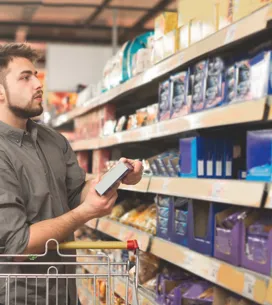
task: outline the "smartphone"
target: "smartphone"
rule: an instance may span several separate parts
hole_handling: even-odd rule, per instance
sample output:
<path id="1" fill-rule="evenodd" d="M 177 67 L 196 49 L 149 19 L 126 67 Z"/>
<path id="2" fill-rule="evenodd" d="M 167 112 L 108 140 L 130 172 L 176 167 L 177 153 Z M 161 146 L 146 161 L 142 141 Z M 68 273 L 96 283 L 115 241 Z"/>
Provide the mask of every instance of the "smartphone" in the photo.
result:
<path id="1" fill-rule="evenodd" d="M 102 178 L 100 182 L 96 185 L 95 189 L 100 196 L 104 195 L 113 185 L 123 179 L 129 172 L 133 170 L 133 168 L 130 164 L 122 162 L 119 162 L 119 163 L 107 172 Z"/>

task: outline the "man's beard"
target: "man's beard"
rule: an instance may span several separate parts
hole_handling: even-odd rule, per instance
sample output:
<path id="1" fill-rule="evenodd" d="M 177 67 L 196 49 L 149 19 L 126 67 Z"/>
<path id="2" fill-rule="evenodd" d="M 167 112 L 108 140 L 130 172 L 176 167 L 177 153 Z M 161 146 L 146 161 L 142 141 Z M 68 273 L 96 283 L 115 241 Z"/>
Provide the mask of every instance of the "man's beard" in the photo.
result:
<path id="1" fill-rule="evenodd" d="M 43 112 L 43 108 L 41 104 L 40 107 L 35 109 L 32 109 L 31 106 L 34 100 L 34 96 L 32 99 L 25 108 L 19 107 L 21 106 L 12 105 L 10 101 L 8 91 L 6 90 L 7 93 L 8 105 L 9 108 L 12 113 L 19 118 L 24 119 L 32 118 L 41 115 Z M 37 92 L 42 94 L 42 91 Z"/>

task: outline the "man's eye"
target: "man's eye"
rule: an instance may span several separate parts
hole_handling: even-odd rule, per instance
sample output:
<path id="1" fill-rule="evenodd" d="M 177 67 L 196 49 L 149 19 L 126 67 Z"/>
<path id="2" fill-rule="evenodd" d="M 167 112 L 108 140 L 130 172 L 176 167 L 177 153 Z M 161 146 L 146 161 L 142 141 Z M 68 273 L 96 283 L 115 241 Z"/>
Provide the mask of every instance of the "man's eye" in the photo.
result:
<path id="1" fill-rule="evenodd" d="M 28 81 L 30 78 L 30 76 L 25 76 L 21 79 Z"/>

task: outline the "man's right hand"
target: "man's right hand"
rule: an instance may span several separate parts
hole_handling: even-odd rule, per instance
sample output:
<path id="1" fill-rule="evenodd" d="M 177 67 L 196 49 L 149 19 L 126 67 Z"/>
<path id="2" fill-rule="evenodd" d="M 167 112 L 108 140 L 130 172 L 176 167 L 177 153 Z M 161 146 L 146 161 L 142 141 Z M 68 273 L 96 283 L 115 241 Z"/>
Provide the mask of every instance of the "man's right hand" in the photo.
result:
<path id="1" fill-rule="evenodd" d="M 81 215 L 87 219 L 86 221 L 87 221 L 94 218 L 99 218 L 110 214 L 116 200 L 118 196 L 117 192 L 118 186 L 119 188 L 120 183 L 114 185 L 107 193 L 102 196 L 101 196 L 96 192 L 95 187 L 98 183 L 100 181 L 100 176 L 90 182 L 90 187 L 88 192 L 83 203 L 77 208 L 80 209 Z"/>

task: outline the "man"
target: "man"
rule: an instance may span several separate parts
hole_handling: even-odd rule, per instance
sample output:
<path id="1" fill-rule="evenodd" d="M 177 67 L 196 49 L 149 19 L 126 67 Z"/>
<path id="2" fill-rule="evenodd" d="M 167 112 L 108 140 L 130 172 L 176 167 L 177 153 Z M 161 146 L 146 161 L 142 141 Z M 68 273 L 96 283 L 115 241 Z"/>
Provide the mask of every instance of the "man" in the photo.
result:
<path id="1" fill-rule="evenodd" d="M 55 239 L 60 242 L 73 240 L 73 232 L 78 228 L 91 219 L 101 217 L 109 214 L 117 198 L 117 186 L 100 198 L 94 188 L 98 180 L 85 182 L 85 175 L 83 171 L 78 165 L 75 155 L 66 139 L 61 135 L 47 127 L 34 123 L 30 118 L 38 116 L 43 112 L 42 100 L 43 90 L 33 63 L 37 58 L 37 53 L 25 44 L 18 44 L 12 43 L 0 47 L 0 254 L 33 254 L 44 253 L 46 242 L 50 239 Z M 69 304 L 75 304 L 76 296 L 75 283 L 71 279 L 67 282 L 60 280 L 57 286 L 51 279 L 50 286 L 46 288 L 46 280 L 12 280 L 8 287 L 2 279 L 0 285 L 0 303 L 5 303 L 5 294 L 9 288 L 11 304 L 36 304 L 45 304 L 46 294 L 49 294 L 49 303 L 56 304 L 56 294 L 58 294 L 58 304 L 66 304 L 66 287 L 69 292 L 68 300 Z M 13 273 L 42 274 L 47 273 L 48 266 L 0 266 L 0 273 Z M 129 184 L 136 184 L 141 180 L 142 164 L 137 161 L 122 159 L 133 165 L 134 169 L 123 182 Z M 63 262 L 64 258 L 58 256 L 54 250 L 44 258 L 38 258 L 36 262 L 49 261 Z M 73 273 L 74 269 L 58 265 L 58 273 Z"/>

